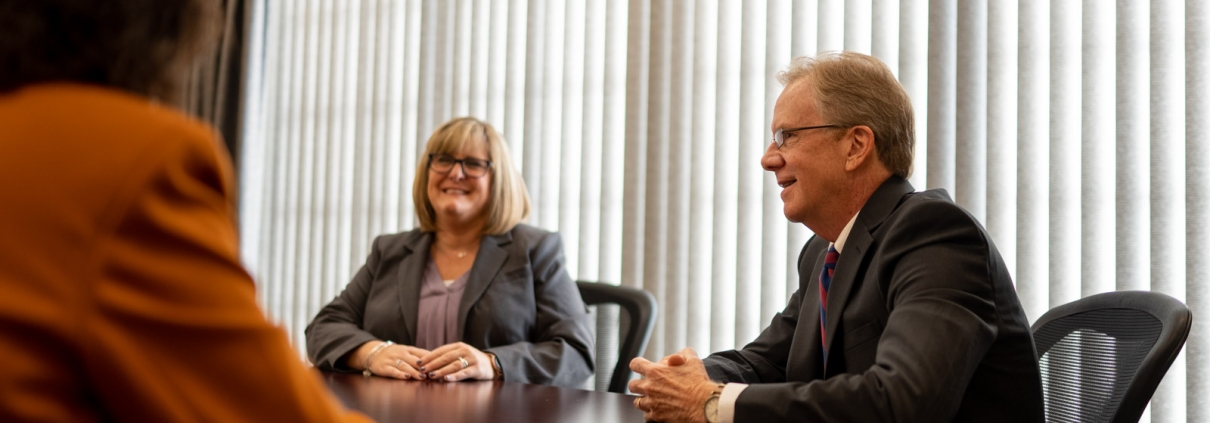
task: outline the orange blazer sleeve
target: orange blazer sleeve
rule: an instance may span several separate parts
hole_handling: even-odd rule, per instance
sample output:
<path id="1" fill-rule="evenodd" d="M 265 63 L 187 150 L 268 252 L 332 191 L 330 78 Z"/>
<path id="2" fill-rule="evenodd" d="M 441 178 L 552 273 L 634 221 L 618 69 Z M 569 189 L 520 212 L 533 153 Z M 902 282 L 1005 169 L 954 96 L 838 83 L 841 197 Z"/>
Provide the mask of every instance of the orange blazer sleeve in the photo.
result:
<path id="1" fill-rule="evenodd" d="M 233 215 L 230 164 L 211 130 L 176 113 L 117 92 L 82 86 L 30 88 L 7 99 L 0 95 L 0 123 L 8 124 L 9 132 L 0 135 L 0 162 L 21 168 L 22 182 L 0 183 L 6 197 L 21 199 L 0 206 L 0 222 L 11 223 L 10 239 L 0 241 L 0 251 L 13 253 L 0 261 L 0 285 L 13 295 L 0 303 L 13 306 L 0 312 L 0 342 L 0 375 L 0 420 L 32 421 L 281 422 L 369 421 L 364 416 L 345 410 L 292 349 L 284 332 L 267 321 L 256 301 L 254 283 L 239 262 Z"/>
<path id="2" fill-rule="evenodd" d="M 86 332 L 90 337 L 84 350 L 91 379 L 99 385 L 97 391 L 118 420 L 143 421 L 285 421 L 298 422 L 351 420 L 320 383 L 313 371 L 306 369 L 280 329 L 268 324 L 256 302 L 253 281 L 239 264 L 230 203 L 225 162 L 211 139 L 197 139 L 157 151 L 148 161 L 158 164 L 139 185 L 129 187 L 130 209 L 115 211 L 114 229 L 97 252 L 98 279 Z"/>

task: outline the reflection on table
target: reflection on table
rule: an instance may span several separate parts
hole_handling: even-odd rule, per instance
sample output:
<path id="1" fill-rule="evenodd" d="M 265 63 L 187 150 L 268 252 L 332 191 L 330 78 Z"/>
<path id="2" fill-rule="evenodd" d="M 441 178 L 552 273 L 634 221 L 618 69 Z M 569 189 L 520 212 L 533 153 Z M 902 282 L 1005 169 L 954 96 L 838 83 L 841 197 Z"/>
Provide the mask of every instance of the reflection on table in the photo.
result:
<path id="1" fill-rule="evenodd" d="M 643 422 L 642 413 L 633 407 L 634 396 L 613 393 L 518 383 L 481 381 L 452 383 L 425 381 L 408 381 L 346 373 L 322 372 L 324 379 L 329 387 L 347 407 L 358 410 L 381 422 L 399 421 L 416 422 L 537 422 Z"/>

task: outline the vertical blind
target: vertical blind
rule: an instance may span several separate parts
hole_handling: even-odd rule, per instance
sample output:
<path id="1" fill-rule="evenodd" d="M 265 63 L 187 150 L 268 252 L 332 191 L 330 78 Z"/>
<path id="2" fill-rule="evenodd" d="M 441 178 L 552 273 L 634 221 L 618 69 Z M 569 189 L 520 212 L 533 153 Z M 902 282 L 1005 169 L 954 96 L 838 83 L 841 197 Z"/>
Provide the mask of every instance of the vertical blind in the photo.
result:
<path id="1" fill-rule="evenodd" d="M 426 138 L 440 123 L 463 114 L 486 118 L 504 133 L 535 202 L 529 223 L 562 233 L 571 277 L 644 288 L 657 296 L 662 311 L 645 356 L 655 359 L 689 345 L 702 352 L 738 347 L 754 338 L 797 287 L 796 257 L 811 232 L 785 220 L 774 179 L 758 165 L 768 141 L 772 106 L 781 89 L 774 77 L 795 56 L 840 48 L 874 54 L 892 67 L 913 99 L 917 115 L 917 149 L 912 183 L 919 189 L 943 188 L 986 225 L 1012 272 L 1030 320 L 1052 307 L 1099 292 L 1128 289 L 1157 290 L 1183 300 L 1198 314 L 1210 301 L 1210 249 L 1210 149 L 1205 138 L 1210 120 L 1210 6 L 1199 0 L 1044 1 L 916 0 L 611 0 L 584 2 L 532 0 L 260 0 L 250 2 L 240 206 L 244 260 L 258 281 L 262 305 L 302 349 L 302 330 L 318 308 L 335 297 L 363 262 L 374 235 L 412 229 L 411 179 Z M 1156 422 L 1210 421 L 1210 370 L 1204 325 L 1198 325 L 1154 398 L 1149 418 Z"/>

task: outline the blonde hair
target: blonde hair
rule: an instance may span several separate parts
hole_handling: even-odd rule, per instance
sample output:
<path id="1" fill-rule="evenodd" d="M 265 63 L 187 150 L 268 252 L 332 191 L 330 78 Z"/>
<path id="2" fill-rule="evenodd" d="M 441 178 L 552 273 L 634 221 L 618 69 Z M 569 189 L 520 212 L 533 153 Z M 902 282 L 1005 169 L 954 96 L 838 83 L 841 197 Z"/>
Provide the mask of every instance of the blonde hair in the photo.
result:
<path id="1" fill-rule="evenodd" d="M 490 124 L 472 117 L 461 117 L 448 121 L 435 130 L 427 142 L 424 153 L 418 159 L 413 188 L 413 198 L 415 210 L 422 231 L 431 232 L 436 231 L 436 215 L 429 197 L 427 188 L 429 180 L 429 154 L 453 154 L 465 150 L 478 140 L 487 142 L 491 165 L 488 170 L 492 177 L 486 208 L 487 218 L 483 230 L 484 234 L 504 234 L 528 217 L 530 209 L 530 198 L 523 180 L 514 167 L 504 139 Z"/>
<path id="2" fill-rule="evenodd" d="M 827 123 L 850 127 L 860 125 L 869 126 L 874 133 L 877 155 L 882 164 L 895 175 L 904 178 L 911 176 L 914 151 L 914 114 L 911 101 L 905 90 L 887 66 L 877 58 L 856 52 L 843 51 L 839 52 L 823 52 L 813 57 L 799 57 L 794 59 L 786 70 L 778 74 L 777 79 L 785 86 L 806 79 L 812 83 L 817 108 Z"/>

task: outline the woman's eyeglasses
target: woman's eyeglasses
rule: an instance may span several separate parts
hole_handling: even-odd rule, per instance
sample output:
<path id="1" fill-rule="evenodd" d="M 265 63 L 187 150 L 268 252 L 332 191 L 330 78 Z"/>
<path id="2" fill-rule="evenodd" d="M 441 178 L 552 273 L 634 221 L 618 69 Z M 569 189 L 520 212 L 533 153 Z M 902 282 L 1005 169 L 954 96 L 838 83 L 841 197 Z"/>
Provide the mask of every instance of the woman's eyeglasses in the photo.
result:
<path id="1" fill-rule="evenodd" d="M 476 178 L 484 176 L 493 163 L 489 160 L 485 160 L 473 158 L 456 159 L 448 155 L 436 153 L 428 155 L 430 169 L 441 174 L 446 174 L 452 171 L 456 164 L 461 164 L 464 172 L 467 177 Z"/>

